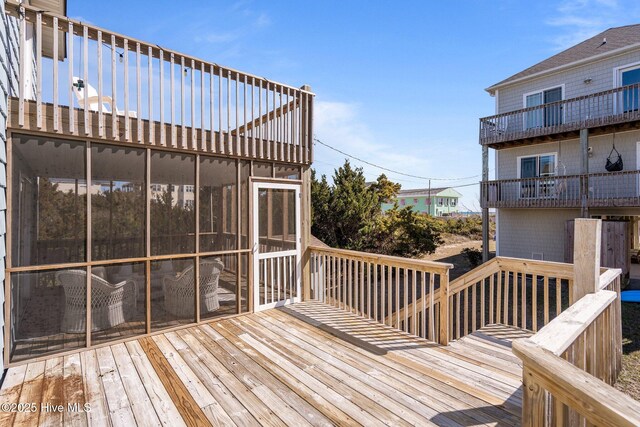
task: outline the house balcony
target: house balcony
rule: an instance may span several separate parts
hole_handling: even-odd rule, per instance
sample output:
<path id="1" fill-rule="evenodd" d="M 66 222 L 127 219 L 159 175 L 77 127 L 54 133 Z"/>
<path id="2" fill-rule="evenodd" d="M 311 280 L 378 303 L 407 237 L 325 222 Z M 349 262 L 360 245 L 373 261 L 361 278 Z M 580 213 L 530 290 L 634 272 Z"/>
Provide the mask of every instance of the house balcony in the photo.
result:
<path id="1" fill-rule="evenodd" d="M 593 208 L 602 207 L 640 207 L 640 171 L 623 171 L 608 173 L 596 173 L 580 175 L 549 176 L 536 178 L 510 179 L 487 181 L 481 183 L 481 208 L 579 208 L 583 206 L 582 198 L 587 207 Z"/>
<path id="2" fill-rule="evenodd" d="M 147 146 L 241 158 L 307 165 L 313 161 L 312 131 L 314 95 L 308 86 L 293 87 L 126 36 L 82 22 L 22 5 L 7 8 L 8 14 L 20 20 L 20 32 L 8 35 L 17 41 L 19 50 L 12 53 L 9 72 L 15 80 L 23 83 L 9 87 L 9 115 L 6 126 L 13 132 L 41 133 L 140 146 Z"/>
<path id="3" fill-rule="evenodd" d="M 637 128 L 640 123 L 640 84 L 635 84 L 583 96 L 481 118 L 479 136 L 480 144 L 498 148 L 516 144 L 525 144 L 551 140 L 557 138 L 578 138 L 580 129 L 590 129 L 591 134 L 598 134 L 627 129 Z"/>

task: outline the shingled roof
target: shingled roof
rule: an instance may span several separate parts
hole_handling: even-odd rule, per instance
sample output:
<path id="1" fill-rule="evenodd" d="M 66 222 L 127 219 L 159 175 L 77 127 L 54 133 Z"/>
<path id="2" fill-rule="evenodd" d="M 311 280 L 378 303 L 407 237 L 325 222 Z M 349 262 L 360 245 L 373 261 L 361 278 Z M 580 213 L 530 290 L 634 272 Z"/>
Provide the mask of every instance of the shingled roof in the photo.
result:
<path id="1" fill-rule="evenodd" d="M 640 48 L 640 24 L 631 25 L 612 28 L 600 33 L 593 37 L 563 51 L 499 82 L 486 89 L 488 92 L 492 92 L 498 87 L 521 79 L 530 76 L 571 64 L 586 59 L 615 51 L 619 49 L 638 44 Z"/>

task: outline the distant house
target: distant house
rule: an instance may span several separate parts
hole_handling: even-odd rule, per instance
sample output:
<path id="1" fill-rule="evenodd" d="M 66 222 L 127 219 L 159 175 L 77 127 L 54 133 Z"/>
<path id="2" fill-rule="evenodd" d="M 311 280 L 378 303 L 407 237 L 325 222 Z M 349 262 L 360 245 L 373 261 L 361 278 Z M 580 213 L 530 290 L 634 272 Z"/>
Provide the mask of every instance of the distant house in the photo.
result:
<path id="1" fill-rule="evenodd" d="M 458 213 L 459 199 L 462 195 L 452 188 L 432 188 L 430 189 L 413 189 L 401 190 L 395 199 L 387 203 L 382 204 L 383 211 L 391 210 L 396 202 L 400 208 L 409 206 L 416 212 L 428 214 L 434 216 L 447 216 Z"/>

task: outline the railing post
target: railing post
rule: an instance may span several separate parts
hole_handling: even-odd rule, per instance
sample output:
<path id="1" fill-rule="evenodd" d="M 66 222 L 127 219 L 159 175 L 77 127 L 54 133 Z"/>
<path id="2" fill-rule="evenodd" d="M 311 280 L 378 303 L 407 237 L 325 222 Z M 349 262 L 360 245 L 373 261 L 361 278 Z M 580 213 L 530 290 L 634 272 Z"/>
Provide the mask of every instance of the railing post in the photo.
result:
<path id="1" fill-rule="evenodd" d="M 599 283 L 601 255 L 601 220 L 597 219 L 583 219 L 575 219 L 574 230 L 574 278 L 573 289 L 571 289 L 572 297 L 572 301 L 577 301 L 585 295 L 589 293 L 597 292 Z"/>
<path id="2" fill-rule="evenodd" d="M 439 343 L 446 346 L 449 342 L 450 329 L 449 320 L 449 297 L 450 293 L 449 280 L 449 269 L 445 273 L 440 275 L 440 281 L 439 295 L 440 299 L 439 306 L 439 330 Z"/>

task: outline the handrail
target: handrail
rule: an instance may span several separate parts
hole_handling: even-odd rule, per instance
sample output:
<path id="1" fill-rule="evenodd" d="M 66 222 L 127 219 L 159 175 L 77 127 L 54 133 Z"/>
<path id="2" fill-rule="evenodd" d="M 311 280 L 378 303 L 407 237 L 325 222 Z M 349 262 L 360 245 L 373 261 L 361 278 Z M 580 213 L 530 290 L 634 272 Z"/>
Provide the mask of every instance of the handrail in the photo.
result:
<path id="1" fill-rule="evenodd" d="M 524 397 L 522 426 L 547 426 L 545 405 L 546 401 L 545 391 L 549 393 L 560 403 L 576 411 L 593 425 L 615 427 L 640 426 L 640 403 L 609 385 L 531 341 L 530 339 L 519 339 L 512 342 L 513 351 L 524 363 Z"/>
<path id="2" fill-rule="evenodd" d="M 453 264 L 426 260 L 406 258 L 401 257 L 350 250 L 310 245 L 309 249 L 315 252 L 336 255 L 342 255 L 360 258 L 365 261 L 379 264 L 399 266 L 403 267 L 437 271 L 440 272 L 448 272 L 453 266 Z"/>
<path id="3" fill-rule="evenodd" d="M 541 137 L 557 133 L 576 131 L 583 128 L 611 125 L 640 120 L 640 100 L 638 96 L 639 84 L 633 84 L 577 97 L 511 111 L 481 118 L 480 123 L 480 144 L 495 144 L 522 139 Z"/>
<path id="4" fill-rule="evenodd" d="M 587 294 L 550 322 L 532 337 L 514 341 L 512 345 L 513 353 L 523 361 L 523 425 L 552 425 L 569 421 L 581 426 L 585 420 L 590 424 L 615 426 L 640 425 L 640 404 L 612 387 L 620 371 L 622 348 L 621 342 L 620 291 L 621 269 L 611 269 L 601 273 L 595 292 Z"/>
<path id="5" fill-rule="evenodd" d="M 613 205 L 618 206 L 637 206 L 640 201 L 640 193 L 637 186 L 637 181 L 640 174 L 638 170 L 615 172 L 599 172 L 586 174 L 556 175 L 528 178 L 514 178 L 485 181 L 481 182 L 481 206 L 486 207 L 506 208 L 511 207 L 581 207 L 584 198 L 588 206 L 593 207 Z"/>
<path id="6" fill-rule="evenodd" d="M 575 341 L 616 298 L 616 292 L 604 290 L 596 293 L 586 295 L 563 312 L 530 338 L 532 342 L 559 356 L 567 350 Z"/>

